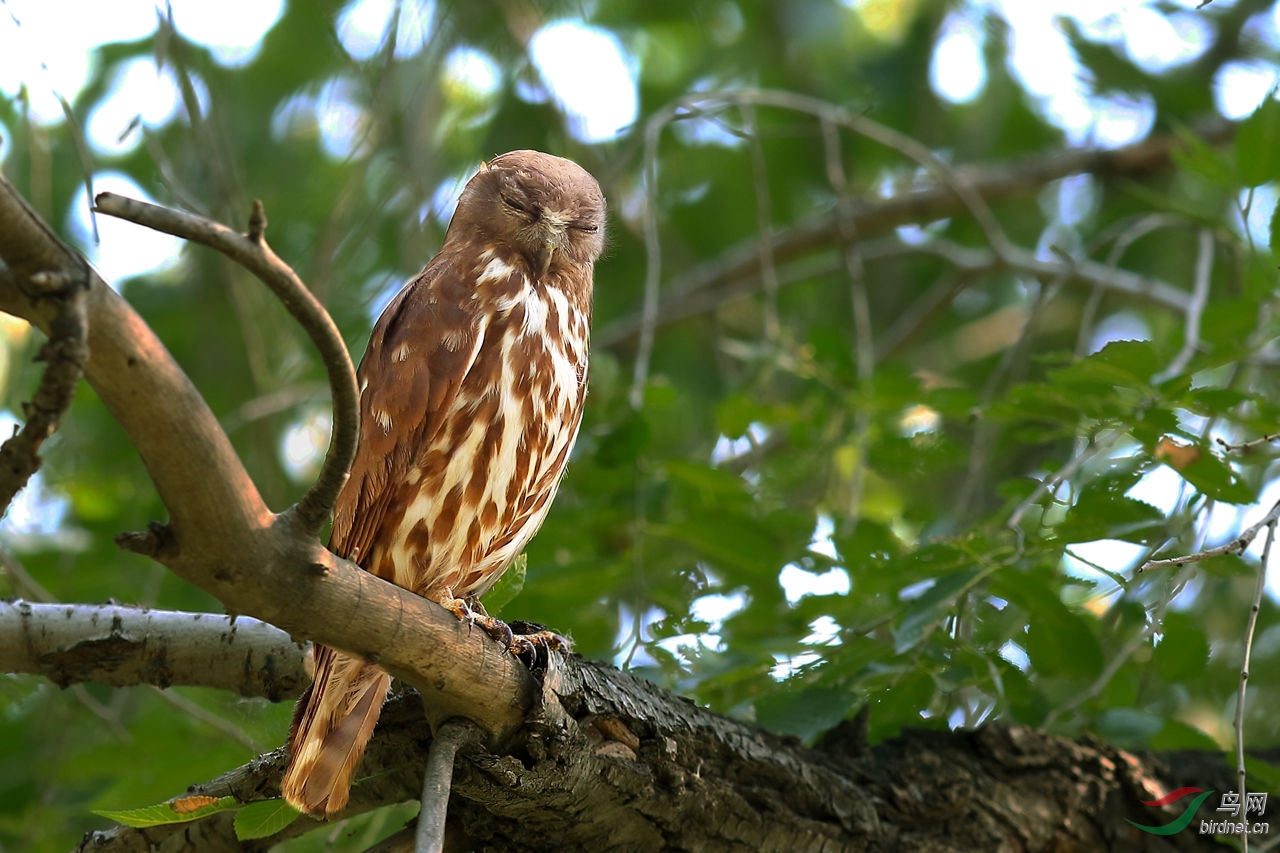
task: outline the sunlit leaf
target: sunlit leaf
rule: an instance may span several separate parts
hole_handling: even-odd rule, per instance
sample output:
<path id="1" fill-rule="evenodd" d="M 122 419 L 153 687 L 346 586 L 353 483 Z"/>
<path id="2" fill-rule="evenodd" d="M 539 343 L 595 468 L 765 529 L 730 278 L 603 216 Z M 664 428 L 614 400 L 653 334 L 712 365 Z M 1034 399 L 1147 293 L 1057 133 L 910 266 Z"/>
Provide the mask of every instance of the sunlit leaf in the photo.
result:
<path id="1" fill-rule="evenodd" d="M 140 808 L 124 810 L 93 810 L 94 814 L 131 827 L 146 827 L 193 821 L 213 814 L 238 808 L 239 804 L 233 796 L 213 798 L 211 803 L 207 798 L 200 798 L 200 804 L 192 808 L 191 798 L 180 798 L 176 800 Z"/>
<path id="2" fill-rule="evenodd" d="M 296 820 L 302 814 L 282 799 L 275 799 L 251 803 L 239 809 L 234 817 L 234 829 L 237 839 L 243 841 L 265 838 L 275 834 Z"/>

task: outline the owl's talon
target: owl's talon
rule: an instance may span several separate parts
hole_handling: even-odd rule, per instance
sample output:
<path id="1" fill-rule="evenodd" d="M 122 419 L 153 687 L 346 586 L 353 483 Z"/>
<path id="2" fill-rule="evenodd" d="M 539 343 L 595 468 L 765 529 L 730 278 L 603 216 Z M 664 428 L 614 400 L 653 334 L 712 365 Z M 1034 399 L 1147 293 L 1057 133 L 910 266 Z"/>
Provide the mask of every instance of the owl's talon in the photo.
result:
<path id="1" fill-rule="evenodd" d="M 443 607 L 454 615 L 460 621 L 473 621 L 475 617 L 475 613 L 465 600 L 460 598 L 454 598 L 450 600 L 442 603 Z"/>
<path id="2" fill-rule="evenodd" d="M 502 620 L 487 615 L 473 615 L 471 623 L 478 626 L 493 639 L 509 649 L 514 635 L 512 629 Z"/>

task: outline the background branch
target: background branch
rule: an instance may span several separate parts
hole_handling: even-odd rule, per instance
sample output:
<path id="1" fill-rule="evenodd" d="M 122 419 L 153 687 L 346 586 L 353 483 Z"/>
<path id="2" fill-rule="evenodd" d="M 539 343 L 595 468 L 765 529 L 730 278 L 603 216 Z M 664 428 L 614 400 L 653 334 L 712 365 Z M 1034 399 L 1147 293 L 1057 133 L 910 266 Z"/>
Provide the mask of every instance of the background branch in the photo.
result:
<path id="1" fill-rule="evenodd" d="M 207 687 L 228 690 L 240 696 L 282 701 L 295 698 L 310 680 L 303 666 L 303 650 L 284 631 L 250 617 L 233 618 L 217 614 L 181 612 L 111 605 L 42 604 L 20 601 L 0 603 L 0 671 L 41 675 L 62 687 L 89 680 L 116 686 L 151 684 L 162 688 L 177 685 Z"/>
<path id="2" fill-rule="evenodd" d="M 84 264 L 74 275 L 38 273 L 29 280 L 40 289 L 35 298 L 53 301 L 57 306 L 50 323 L 50 339 L 40 350 L 36 360 L 48 363 L 32 400 L 22 408 L 27 421 L 19 431 L 0 446 L 0 514 L 6 512 L 13 498 L 40 466 L 39 449 L 56 430 L 71 401 L 88 357 L 87 337 L 88 333 L 83 294 L 87 286 L 88 267 Z"/>
<path id="3" fill-rule="evenodd" d="M 847 209 L 834 208 L 789 228 L 774 228 L 763 250 L 758 235 L 727 250 L 718 257 L 673 277 L 657 298 L 657 283 L 646 278 L 646 306 L 642 314 L 624 317 L 599 329 L 592 337 L 606 346 L 630 341 L 640 334 L 647 316 L 656 327 L 706 309 L 707 301 L 695 298 L 693 294 L 762 280 L 761 257 L 768 257 L 777 266 L 840 244 L 842 228 L 852 229 L 864 242 L 904 224 L 928 222 L 952 216 L 965 208 L 951 188 L 936 182 L 923 182 L 885 199 L 848 199 Z M 1118 150 L 1064 149 L 997 165 L 954 167 L 955 180 L 990 204 L 1040 190 L 1046 182 L 1085 172 L 1106 179 L 1138 178 L 1169 169 L 1178 138 L 1167 134 Z M 1004 266 L 1055 276 L 1066 266 L 1059 261 L 1045 261 L 1018 247 L 1006 244 L 1003 252 L 966 247 L 935 240 L 918 247 L 895 242 L 905 251 L 942 252 L 964 260 L 964 266 L 987 270 Z M 1122 293 L 1147 299 L 1180 311 L 1187 311 L 1186 292 L 1131 272 L 1079 258 L 1073 272 L 1083 281 L 1108 283 Z M 1212 122 L 1199 127 L 1197 134 L 1209 145 L 1229 140 L 1235 128 L 1227 122 Z M 650 269 L 659 274 L 660 247 L 650 246 Z M 656 235 L 656 219 L 645 228 Z M 864 249 L 864 262 L 877 259 Z M 833 270 L 843 268 L 843 261 L 832 263 Z"/>

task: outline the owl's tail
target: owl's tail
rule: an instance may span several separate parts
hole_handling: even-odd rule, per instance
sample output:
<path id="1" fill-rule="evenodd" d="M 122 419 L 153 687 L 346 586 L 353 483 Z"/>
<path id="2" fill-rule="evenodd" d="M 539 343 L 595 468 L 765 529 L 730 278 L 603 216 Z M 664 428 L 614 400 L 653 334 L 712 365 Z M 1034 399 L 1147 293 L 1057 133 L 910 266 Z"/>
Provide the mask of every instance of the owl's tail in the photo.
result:
<path id="1" fill-rule="evenodd" d="M 297 809 L 318 816 L 330 815 L 344 808 L 348 800 L 351 779 L 373 731 L 391 682 L 390 674 L 360 658 L 322 646 L 315 646 L 316 676 L 312 685 L 296 706 L 289 741 L 291 759 L 282 782 L 282 792 L 285 800 Z"/>

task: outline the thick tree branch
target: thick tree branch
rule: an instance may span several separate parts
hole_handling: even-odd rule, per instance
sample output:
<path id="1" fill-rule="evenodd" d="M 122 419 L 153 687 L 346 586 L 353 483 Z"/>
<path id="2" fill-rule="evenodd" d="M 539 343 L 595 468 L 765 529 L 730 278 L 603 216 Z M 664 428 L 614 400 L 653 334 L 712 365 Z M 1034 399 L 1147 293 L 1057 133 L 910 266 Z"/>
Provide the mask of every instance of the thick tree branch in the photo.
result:
<path id="1" fill-rule="evenodd" d="M 184 544 L 194 548 L 230 539 L 248 529 L 268 527 L 272 517 L 206 403 L 154 334 L 120 296 L 91 271 L 85 303 L 90 322 L 89 339 L 90 357 L 84 374 L 142 456 L 149 473 L 171 515 L 172 529 L 182 534 Z M 71 279 L 83 272 L 84 259 L 60 242 L 6 180 L 0 177 L 0 256 L 11 273 L 0 280 L 0 309 L 25 318 L 49 335 L 57 307 L 47 300 L 31 300 L 29 281 L 42 273 Z"/>
<path id="2" fill-rule="evenodd" d="M 0 671 L 41 675 L 61 686 L 92 680 L 114 686 L 152 684 L 163 688 L 176 685 L 211 687 L 231 691 L 238 695 L 280 701 L 295 698 L 310 679 L 304 670 L 302 648 L 280 629 L 249 617 L 233 618 L 217 614 L 177 612 L 111 605 L 39 604 L 21 601 L 0 603 Z"/>
<path id="3" fill-rule="evenodd" d="M 319 477 L 294 508 L 305 529 L 316 534 L 328 519 L 354 459 L 359 438 L 358 393 L 354 368 L 342 337 L 331 317 L 292 269 L 271 250 L 264 237 L 267 222 L 261 202 L 254 203 L 247 234 L 242 234 L 209 219 L 103 192 L 95 199 L 98 211 L 214 248 L 250 271 L 267 285 L 311 338 L 325 366 L 333 400 L 333 428 L 330 444 Z"/>
<path id="4" fill-rule="evenodd" d="M 551 672 L 541 704 L 531 719 L 526 752 L 520 760 L 468 746 L 458 752 L 449 810 L 472 835 L 467 849 L 524 853 L 547 851 L 688 849 L 730 851 L 958 850 L 1157 851 L 1220 849 L 1213 840 L 1188 831 L 1171 837 L 1145 836 L 1124 821 L 1163 824 L 1177 814 L 1177 803 L 1160 813 L 1141 804 L 1186 783 L 1229 791 L 1235 779 L 1220 753 L 1141 756 L 1093 741 L 1071 741 L 1020 727 L 992 726 L 976 732 L 914 731 L 867 750 L 852 722 L 836 728 L 812 749 L 721 716 L 605 665 L 571 659 Z M 411 693 L 390 699 L 353 789 L 353 812 L 418 798 L 431 737 Z M 275 796 L 287 758 L 279 749 L 192 791 L 249 801 Z M 181 826 L 143 830 L 115 829 L 89 835 L 80 850 L 133 851 L 184 849 Z M 216 849 L 232 849 L 229 823 L 194 829 Z M 299 822 L 274 838 L 244 845 L 257 851 L 315 826 Z"/>

